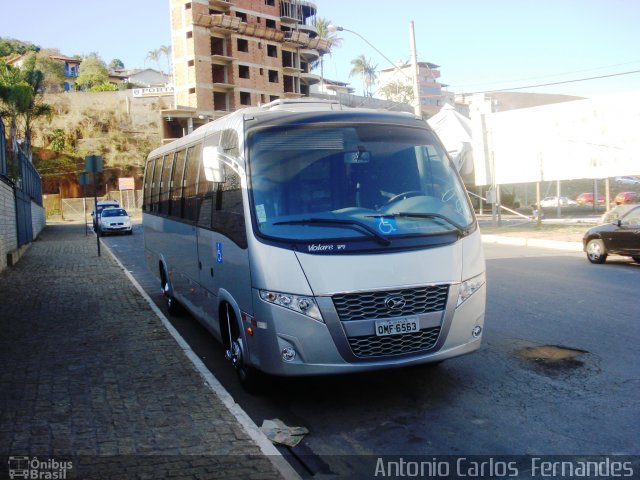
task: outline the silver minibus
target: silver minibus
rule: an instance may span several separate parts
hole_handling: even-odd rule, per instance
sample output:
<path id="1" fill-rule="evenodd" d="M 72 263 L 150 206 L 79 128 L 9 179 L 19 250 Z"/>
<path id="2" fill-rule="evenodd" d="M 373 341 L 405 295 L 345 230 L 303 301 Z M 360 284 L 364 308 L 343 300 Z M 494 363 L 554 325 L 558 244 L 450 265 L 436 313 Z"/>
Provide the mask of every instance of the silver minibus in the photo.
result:
<path id="1" fill-rule="evenodd" d="M 478 224 L 463 183 L 435 134 L 424 121 L 410 114 L 347 108 L 330 101 L 278 100 L 264 106 L 242 109 L 203 126 L 186 136 L 149 153 L 145 171 L 143 219 L 146 263 L 159 280 L 170 311 L 179 304 L 191 312 L 222 344 L 243 385 L 251 390 L 263 373 L 285 376 L 348 373 L 437 362 L 479 349 L 485 313 L 485 264 Z"/>

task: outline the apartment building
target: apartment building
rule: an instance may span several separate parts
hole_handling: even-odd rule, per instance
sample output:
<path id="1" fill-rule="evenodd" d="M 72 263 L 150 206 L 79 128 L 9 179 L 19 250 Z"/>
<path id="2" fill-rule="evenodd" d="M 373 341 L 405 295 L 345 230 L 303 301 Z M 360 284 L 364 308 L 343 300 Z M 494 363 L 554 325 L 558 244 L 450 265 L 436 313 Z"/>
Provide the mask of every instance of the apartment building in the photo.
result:
<path id="1" fill-rule="evenodd" d="M 176 104 L 175 111 L 165 113 L 170 119 L 190 117 L 192 122 L 206 121 L 246 106 L 263 104 L 281 98 L 297 98 L 309 95 L 311 85 L 320 81 L 320 77 L 311 72 L 311 66 L 323 54 L 328 52 L 328 41 L 319 38 L 315 26 L 316 5 L 311 1 L 300 0 L 171 0 L 171 16 L 173 71 Z"/>
<path id="2" fill-rule="evenodd" d="M 440 74 L 439 70 L 440 66 L 429 62 L 418 62 L 418 82 L 420 94 L 420 104 L 423 115 L 427 118 L 439 112 L 443 105 L 447 102 L 453 104 L 455 100 L 453 94 L 442 90 L 446 85 L 439 82 Z M 388 68 L 379 72 L 379 82 L 380 86 L 396 81 L 412 85 L 413 79 L 413 66 L 410 64 L 401 64 L 394 67 Z"/>

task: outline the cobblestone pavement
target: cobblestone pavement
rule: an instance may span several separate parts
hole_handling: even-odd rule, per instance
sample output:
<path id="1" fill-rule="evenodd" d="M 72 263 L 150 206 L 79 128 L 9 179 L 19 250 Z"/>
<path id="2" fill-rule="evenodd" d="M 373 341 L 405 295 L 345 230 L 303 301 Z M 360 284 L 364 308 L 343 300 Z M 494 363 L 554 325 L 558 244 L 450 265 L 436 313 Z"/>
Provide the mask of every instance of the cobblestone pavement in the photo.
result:
<path id="1" fill-rule="evenodd" d="M 219 398 L 206 384 L 152 310 L 105 248 L 98 258 L 95 237 L 84 235 L 84 225 L 48 226 L 18 264 L 0 274 L 0 453 L 0 477 L 8 475 L 11 461 L 18 462 L 17 457 L 65 459 L 75 463 L 65 478 L 196 478 L 261 479 L 282 478 L 278 470 Z"/>

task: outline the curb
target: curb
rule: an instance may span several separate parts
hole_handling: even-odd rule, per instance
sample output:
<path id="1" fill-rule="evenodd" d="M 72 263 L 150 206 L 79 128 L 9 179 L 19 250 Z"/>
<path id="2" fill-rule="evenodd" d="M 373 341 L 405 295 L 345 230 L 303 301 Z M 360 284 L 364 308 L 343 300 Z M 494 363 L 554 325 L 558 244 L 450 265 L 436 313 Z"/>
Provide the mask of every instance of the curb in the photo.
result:
<path id="1" fill-rule="evenodd" d="M 576 252 L 583 252 L 583 246 L 581 242 L 573 242 L 552 240 L 529 238 L 504 236 L 489 234 L 482 234 L 482 242 L 485 243 L 511 245 L 518 246 L 543 248 Z"/>

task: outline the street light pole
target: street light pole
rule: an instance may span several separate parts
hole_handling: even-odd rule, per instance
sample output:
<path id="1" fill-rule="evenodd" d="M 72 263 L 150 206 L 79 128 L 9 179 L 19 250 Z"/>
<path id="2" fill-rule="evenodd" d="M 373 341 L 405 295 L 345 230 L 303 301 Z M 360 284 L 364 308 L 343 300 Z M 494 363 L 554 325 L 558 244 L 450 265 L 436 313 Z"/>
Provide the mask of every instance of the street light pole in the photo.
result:
<path id="1" fill-rule="evenodd" d="M 413 91 L 415 104 L 414 107 L 414 112 L 416 116 L 422 117 L 422 113 L 420 93 L 419 84 L 419 78 L 418 80 L 419 71 L 417 59 L 417 54 L 415 40 L 414 22 L 410 20 L 410 40 L 412 61 L 413 73 Z"/>
<path id="2" fill-rule="evenodd" d="M 330 32 L 342 31 L 346 31 L 356 35 L 387 61 L 398 71 L 404 75 L 409 80 L 413 81 L 414 105 L 414 113 L 418 116 L 422 118 L 422 114 L 420 102 L 418 79 L 418 68 L 415 44 L 415 38 L 413 26 L 413 21 L 410 22 L 410 34 L 412 57 L 413 76 L 407 75 L 398 65 L 387 57 L 364 37 L 355 31 L 339 26 L 331 24 L 327 27 Z"/>

